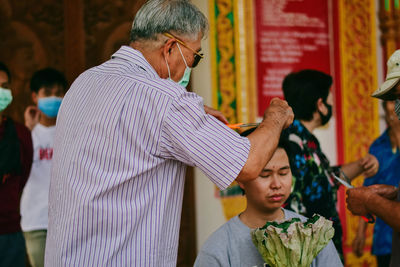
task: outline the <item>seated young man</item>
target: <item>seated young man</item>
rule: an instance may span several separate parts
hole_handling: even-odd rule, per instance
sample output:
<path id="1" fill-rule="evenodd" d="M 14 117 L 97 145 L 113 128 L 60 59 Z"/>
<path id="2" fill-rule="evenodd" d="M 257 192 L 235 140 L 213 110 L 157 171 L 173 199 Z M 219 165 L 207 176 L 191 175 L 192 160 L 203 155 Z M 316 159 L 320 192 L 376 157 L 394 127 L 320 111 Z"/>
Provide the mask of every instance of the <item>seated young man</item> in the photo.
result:
<path id="1" fill-rule="evenodd" d="M 195 266 L 199 267 L 220 266 L 247 266 L 251 267 L 256 266 L 260 267 L 267 266 L 252 241 L 250 232 L 253 229 L 261 227 L 265 225 L 267 221 L 281 221 L 296 217 L 304 221 L 308 219 L 291 211 L 283 209 L 282 206 L 290 194 L 292 183 L 292 176 L 289 164 L 288 153 L 288 148 L 285 141 L 281 140 L 271 159 L 260 174 L 258 178 L 247 183 L 239 183 L 239 185 L 244 191 L 247 201 L 247 206 L 244 212 L 228 221 L 209 237 L 203 246 L 196 259 Z M 334 245 L 331 240 L 326 247 L 321 251 L 311 265 L 313 267 L 330 267 L 343 266 Z"/>

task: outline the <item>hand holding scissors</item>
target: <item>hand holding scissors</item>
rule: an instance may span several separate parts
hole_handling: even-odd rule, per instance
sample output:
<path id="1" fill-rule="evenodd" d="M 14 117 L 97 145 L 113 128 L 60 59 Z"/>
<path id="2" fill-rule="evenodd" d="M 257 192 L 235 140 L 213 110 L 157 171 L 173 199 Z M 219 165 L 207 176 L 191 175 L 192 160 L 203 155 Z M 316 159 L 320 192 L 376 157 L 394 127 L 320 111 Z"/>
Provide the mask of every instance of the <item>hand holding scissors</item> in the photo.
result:
<path id="1" fill-rule="evenodd" d="M 350 183 L 340 178 L 334 174 L 332 172 L 332 176 L 339 182 L 343 185 L 348 188 L 355 188 Z M 370 214 L 368 214 L 364 216 L 361 216 L 365 222 L 366 221 L 368 223 L 374 223 L 375 221 L 375 217 Z"/>

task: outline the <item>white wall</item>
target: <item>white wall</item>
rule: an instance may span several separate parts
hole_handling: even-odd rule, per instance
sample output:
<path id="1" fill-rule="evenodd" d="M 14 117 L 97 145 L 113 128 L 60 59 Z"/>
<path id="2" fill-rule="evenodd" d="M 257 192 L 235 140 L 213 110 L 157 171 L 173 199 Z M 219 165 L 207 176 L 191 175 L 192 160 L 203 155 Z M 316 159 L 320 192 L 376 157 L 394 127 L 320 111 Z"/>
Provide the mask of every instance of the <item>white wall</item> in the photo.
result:
<path id="1" fill-rule="evenodd" d="M 221 203 L 215 196 L 215 186 L 197 167 L 195 170 L 195 195 L 196 210 L 197 244 L 198 250 L 209 236 L 214 231 L 225 222 Z M 211 66 L 209 45 L 209 39 L 205 39 L 202 44 L 202 49 L 205 57 L 199 65 L 193 70 L 192 78 L 192 90 L 204 98 L 204 104 L 211 106 L 212 104 L 212 89 L 211 71 L 210 73 Z M 194 0 L 192 1 L 208 18 L 208 1 L 204 0 Z"/>

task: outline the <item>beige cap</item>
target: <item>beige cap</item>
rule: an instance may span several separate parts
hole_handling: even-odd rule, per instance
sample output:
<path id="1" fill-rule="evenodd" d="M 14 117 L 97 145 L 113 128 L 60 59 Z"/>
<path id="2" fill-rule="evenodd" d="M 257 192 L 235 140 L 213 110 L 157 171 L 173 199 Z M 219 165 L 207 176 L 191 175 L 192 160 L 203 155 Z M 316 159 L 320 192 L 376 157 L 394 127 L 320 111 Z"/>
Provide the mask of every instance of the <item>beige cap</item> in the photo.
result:
<path id="1" fill-rule="evenodd" d="M 375 97 L 388 100 L 391 100 L 387 98 L 392 98 L 388 94 L 395 85 L 399 82 L 400 78 L 400 49 L 394 52 L 391 56 L 387 62 L 387 74 L 385 82 L 371 95 Z"/>

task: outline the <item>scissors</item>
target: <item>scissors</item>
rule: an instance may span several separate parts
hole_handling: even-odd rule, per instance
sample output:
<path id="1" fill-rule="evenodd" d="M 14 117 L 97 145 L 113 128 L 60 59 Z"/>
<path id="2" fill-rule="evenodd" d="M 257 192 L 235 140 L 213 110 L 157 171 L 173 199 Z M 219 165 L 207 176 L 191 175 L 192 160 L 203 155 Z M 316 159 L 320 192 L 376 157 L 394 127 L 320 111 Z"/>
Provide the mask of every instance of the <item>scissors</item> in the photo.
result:
<path id="1" fill-rule="evenodd" d="M 348 182 L 340 178 L 334 174 L 332 172 L 332 176 L 339 182 L 343 185 L 348 188 L 353 188 L 355 187 Z M 366 221 L 368 223 L 373 223 L 375 222 L 375 218 L 370 214 L 365 215 L 367 216 L 361 216 L 365 222 Z"/>
<path id="2" fill-rule="evenodd" d="M 238 123 L 236 124 L 227 124 L 228 127 L 232 129 L 236 129 L 250 127 L 255 127 L 259 125 L 259 123 Z"/>

